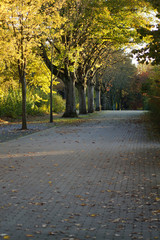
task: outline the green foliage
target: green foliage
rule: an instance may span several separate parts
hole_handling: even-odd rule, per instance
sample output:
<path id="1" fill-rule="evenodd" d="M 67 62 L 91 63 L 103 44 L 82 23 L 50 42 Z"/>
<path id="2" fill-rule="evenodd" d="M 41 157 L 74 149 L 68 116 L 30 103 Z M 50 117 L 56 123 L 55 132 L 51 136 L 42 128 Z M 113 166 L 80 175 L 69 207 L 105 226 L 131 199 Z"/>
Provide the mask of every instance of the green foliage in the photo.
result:
<path id="1" fill-rule="evenodd" d="M 106 95 L 107 99 L 107 109 L 119 110 L 126 109 L 124 110 L 130 109 L 134 109 L 134 110 L 143 108 L 142 96 L 141 91 L 141 83 L 140 79 L 136 78 L 136 71 L 137 71 L 136 67 L 132 64 L 131 63 L 131 59 L 127 58 L 124 54 L 118 52 L 115 55 L 113 60 L 114 64 L 107 67 L 102 76 L 102 86 L 101 91 Z"/>
<path id="2" fill-rule="evenodd" d="M 153 121 L 159 125 L 160 119 L 160 82 L 159 78 L 160 74 L 160 66 L 158 65 L 153 68 L 149 75 L 149 80 L 148 78 L 146 93 L 149 101 L 149 105 L 151 113 L 152 113 L 152 117 Z"/>
<path id="3" fill-rule="evenodd" d="M 16 89 L 10 88 L 7 93 L 1 92 L 0 97 L 0 116 L 3 117 L 17 118 L 21 116 L 22 114 L 22 96 L 21 91 L 20 89 Z M 44 93 L 44 92 L 39 89 L 29 89 L 27 92 L 26 108 L 28 116 L 29 115 L 39 115 L 50 112 L 49 111 L 49 94 Z M 65 102 L 62 98 L 61 96 L 54 94 L 53 97 L 53 111 L 56 113 L 63 112 L 65 108 Z"/>
<path id="4" fill-rule="evenodd" d="M 65 108 L 65 102 L 60 95 L 53 94 L 53 111 L 56 113 L 60 113 L 64 112 Z"/>
<path id="5" fill-rule="evenodd" d="M 142 63 L 147 63 L 147 65 L 150 61 L 152 64 L 153 65 L 159 65 L 160 63 L 160 1 L 158 0 L 147 0 L 147 2 L 150 2 L 154 9 L 154 12 L 153 9 L 150 13 L 150 15 L 153 14 L 153 17 L 151 21 L 150 22 L 150 29 L 143 27 L 138 30 L 140 34 L 142 39 L 145 40 L 147 37 L 149 41 L 143 48 L 136 50 L 133 51 L 133 54 L 136 54 L 137 58 L 138 61 Z"/>
<path id="6" fill-rule="evenodd" d="M 152 97 L 150 100 L 149 104 L 151 112 L 151 117 L 154 123 L 155 122 L 160 128 L 159 124 L 160 122 L 160 87 L 159 85 L 158 94 L 159 96 L 157 97 Z"/>
<path id="7" fill-rule="evenodd" d="M 47 66 L 55 76 L 60 78 L 64 83 L 76 76 L 76 80 L 84 83 L 87 77 L 93 77 L 96 70 L 105 64 L 103 61 L 108 53 L 108 43 L 120 47 L 131 42 L 136 41 L 138 37 L 137 30 L 139 26 L 145 27 L 148 19 L 140 14 L 144 9 L 144 0 L 123 0 L 119 1 L 113 0 L 62 0 L 58 1 L 38 0 L 25 0 L 27 1 L 16 0 L 12 1 L 8 0 L 4 0 L 0 7 L 0 13 L 1 17 L 0 22 L 0 57 L 0 63 L 5 71 L 5 78 L 8 73 L 8 69 L 14 65 L 16 70 L 12 69 L 11 73 L 13 80 L 21 83 L 24 90 L 26 85 L 29 87 L 41 88 L 47 94 L 41 98 L 41 94 L 33 92 L 27 94 L 27 111 L 33 113 L 37 112 L 42 108 L 47 110 L 48 93 L 49 89 L 50 75 L 46 70 L 37 55 L 37 50 L 41 44 L 45 47 L 46 51 L 43 57 Z M 22 122 L 25 121 L 25 91 L 23 93 L 23 113 Z M 57 109 L 57 103 L 54 104 L 54 110 L 60 112 L 63 108 L 63 102 L 60 103 L 61 107 Z M 6 61 L 9 66 L 6 68 Z M 55 101 L 60 102 L 56 97 Z M 52 47 L 54 52 L 52 57 Z M 51 58 L 53 64 L 51 68 Z M 72 107 L 76 104 L 70 104 Z M 8 99 L 3 102 L 10 101 Z M 14 95 L 13 98 L 17 99 Z"/>
<path id="8" fill-rule="evenodd" d="M 21 115 L 21 94 L 19 90 L 15 91 L 14 91 L 10 89 L 7 94 L 1 94 L 0 105 L 0 116 L 15 118 Z"/>
<path id="9" fill-rule="evenodd" d="M 150 114 L 152 122 L 156 123 L 159 128 L 160 116 L 160 82 L 159 78 L 160 74 L 160 65 L 155 66 L 148 65 L 144 66 L 141 73 L 140 72 L 138 78 L 141 79 L 141 84 L 142 82 L 141 88 L 141 92 L 143 96 L 144 105 L 144 109 L 150 110 Z"/>

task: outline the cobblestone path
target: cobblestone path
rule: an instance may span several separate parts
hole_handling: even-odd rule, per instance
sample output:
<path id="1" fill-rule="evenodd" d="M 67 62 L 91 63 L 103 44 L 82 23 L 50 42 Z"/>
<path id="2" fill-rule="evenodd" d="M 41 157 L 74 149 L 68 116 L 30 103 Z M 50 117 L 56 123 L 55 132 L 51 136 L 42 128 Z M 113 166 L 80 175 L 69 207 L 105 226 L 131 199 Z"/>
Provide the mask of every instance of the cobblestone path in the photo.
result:
<path id="1" fill-rule="evenodd" d="M 140 239 L 149 240 L 160 239 L 160 142 L 153 138 L 149 137 L 144 125 L 139 119 L 144 113 L 140 111 L 105 111 L 97 114 L 94 118 L 89 121 L 76 126 L 64 126 L 52 128 L 0 144 L 0 239 L 21 240 L 85 240 L 89 239 L 106 240 L 125 240 Z"/>

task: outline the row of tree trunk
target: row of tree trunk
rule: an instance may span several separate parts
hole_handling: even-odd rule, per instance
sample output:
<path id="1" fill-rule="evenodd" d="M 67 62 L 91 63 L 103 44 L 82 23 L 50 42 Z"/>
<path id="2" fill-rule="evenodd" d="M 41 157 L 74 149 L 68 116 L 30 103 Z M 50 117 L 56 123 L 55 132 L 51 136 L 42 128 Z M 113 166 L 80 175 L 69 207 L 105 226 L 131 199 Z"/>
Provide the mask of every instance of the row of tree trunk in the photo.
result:
<path id="1" fill-rule="evenodd" d="M 63 117 L 75 117 L 77 116 L 75 102 L 75 90 L 74 88 L 76 87 L 78 91 L 79 103 L 79 114 L 83 114 L 92 113 L 96 110 L 96 111 L 100 111 L 101 109 L 101 102 L 100 91 L 100 87 L 96 88 L 93 83 L 88 84 L 87 86 L 78 84 L 78 83 L 73 84 L 73 85 L 68 83 L 66 87 L 65 85 L 66 99 L 66 109 L 64 114 Z M 86 102 L 86 95 L 88 98 L 88 105 Z"/>
<path id="2" fill-rule="evenodd" d="M 42 50 L 41 55 L 45 63 L 48 68 L 54 75 L 62 80 L 64 84 L 65 88 L 65 92 L 66 104 L 65 111 L 63 115 L 63 117 L 70 118 L 77 117 L 76 107 L 75 90 L 75 86 L 78 90 L 79 98 L 79 114 L 83 114 L 92 113 L 94 112 L 94 110 L 98 111 L 101 109 L 100 104 L 100 85 L 96 83 L 95 85 L 95 76 L 92 74 L 88 74 L 88 78 L 87 81 L 85 80 L 86 74 L 83 77 L 83 72 L 82 68 L 76 76 L 76 78 L 74 73 L 69 71 L 69 68 L 66 61 L 64 65 L 64 68 L 59 69 L 53 64 L 52 63 L 48 57 L 44 44 L 43 46 L 42 44 L 41 49 Z M 95 86 L 96 96 L 96 109 L 94 106 L 94 88 Z M 88 108 L 87 110 L 86 101 L 86 90 L 87 88 L 88 104 Z"/>

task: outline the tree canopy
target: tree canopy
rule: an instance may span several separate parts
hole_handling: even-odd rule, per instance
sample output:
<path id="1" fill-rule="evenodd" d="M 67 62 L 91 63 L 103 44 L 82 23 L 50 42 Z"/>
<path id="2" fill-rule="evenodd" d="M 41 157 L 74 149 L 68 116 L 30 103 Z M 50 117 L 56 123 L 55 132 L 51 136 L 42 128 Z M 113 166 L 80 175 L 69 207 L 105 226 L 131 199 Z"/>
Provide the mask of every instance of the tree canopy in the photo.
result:
<path id="1" fill-rule="evenodd" d="M 148 37 L 150 41 L 143 47 L 139 50 L 134 50 L 133 53 L 137 55 L 137 59 L 142 63 L 149 63 L 149 61 L 153 64 L 151 65 L 156 65 L 160 64 L 160 4 L 159 0 L 152 0 L 154 1 L 149 0 L 148 1 L 153 7 L 154 8 L 151 13 L 155 15 L 152 16 L 154 16 L 151 23 L 150 22 L 150 27 L 149 29 L 144 27 L 140 28 L 139 31 L 140 34 L 142 39 L 144 39 L 147 37 Z"/>
<path id="2" fill-rule="evenodd" d="M 4 0 L 0 5 L 0 44 L 1 67 L 4 71 L 8 67 L 17 65 L 19 80 L 22 85 L 23 104 L 23 115 L 22 119 L 23 124 L 22 128 L 26 128 L 26 112 L 25 108 L 26 88 L 26 78 L 28 83 L 34 82 L 32 71 L 37 72 L 37 65 L 40 61 L 39 55 L 41 56 L 47 67 L 55 76 L 60 78 L 65 83 L 66 109 L 64 116 L 69 117 L 77 116 L 75 104 L 75 91 L 74 93 L 75 84 L 85 84 L 88 78 L 92 79 L 97 70 L 104 67 L 105 60 L 111 45 L 115 49 L 119 49 L 129 44 L 138 43 L 140 40 L 140 35 L 137 29 L 144 28 L 149 29 L 149 20 L 146 14 L 141 14 L 148 11 L 149 3 L 143 0 L 139 1 L 135 0 L 123 0 L 119 1 L 115 0 L 92 0 L 94 1 L 86 0 L 33 0 L 16 0 L 12 1 L 8 0 Z"/>
<path id="3" fill-rule="evenodd" d="M 50 15 L 47 13 L 50 12 L 49 6 L 46 11 L 42 13 L 43 7 L 49 3 L 45 0 L 13 0 L 15 1 L 4 0 L 0 5 L 0 44 L 0 53 L 1 61 L 5 62 L 5 67 L 10 67 L 10 65 L 17 65 L 19 80 L 22 86 L 22 129 L 27 129 L 26 116 L 26 75 L 30 65 L 35 61 L 36 53 L 35 49 L 36 49 L 39 43 L 39 39 L 46 34 L 48 29 L 46 25 L 50 20 Z M 52 14 L 56 12 L 57 14 L 54 15 L 54 26 L 57 26 L 58 22 L 58 15 L 59 5 L 53 1 L 51 1 L 52 7 Z M 4 66 L 4 64 L 1 65 Z"/>

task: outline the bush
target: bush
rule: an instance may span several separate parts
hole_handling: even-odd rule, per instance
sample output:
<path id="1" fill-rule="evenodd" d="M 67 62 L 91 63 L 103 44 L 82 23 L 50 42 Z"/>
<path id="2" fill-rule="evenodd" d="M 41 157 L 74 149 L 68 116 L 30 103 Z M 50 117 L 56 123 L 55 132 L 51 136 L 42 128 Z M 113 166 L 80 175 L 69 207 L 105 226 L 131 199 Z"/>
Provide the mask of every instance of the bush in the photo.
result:
<path id="1" fill-rule="evenodd" d="M 151 115 L 151 118 L 154 123 L 158 125 L 157 126 L 160 128 L 159 124 L 160 122 L 160 95 L 159 97 L 157 96 L 152 98 L 151 98 L 149 103 Z"/>
<path id="2" fill-rule="evenodd" d="M 21 116 L 22 114 L 22 96 L 21 89 L 15 89 L 17 90 L 9 89 L 7 93 L 1 93 L 0 98 L 0 116 L 3 117 L 17 118 Z M 30 115 L 40 115 L 45 113 L 49 113 L 49 103 L 50 105 L 49 95 L 44 93 L 39 89 L 28 89 L 27 92 L 26 106 L 27 114 Z M 63 112 L 65 108 L 65 102 L 62 98 L 61 96 L 53 94 L 53 111 L 57 113 Z"/>
<path id="3" fill-rule="evenodd" d="M 62 98 L 60 95 L 57 95 L 53 94 L 53 112 L 57 113 L 61 113 L 64 112 L 65 108 L 65 100 L 63 99 Z"/>
<path id="4" fill-rule="evenodd" d="M 22 100 L 21 94 L 19 90 L 15 91 L 12 90 L 14 89 L 10 89 L 7 94 L 5 94 L 1 95 L 0 104 L 0 116 L 8 117 L 12 118 L 16 118 L 16 117 L 21 115 L 22 111 L 21 102 L 21 98 Z"/>

